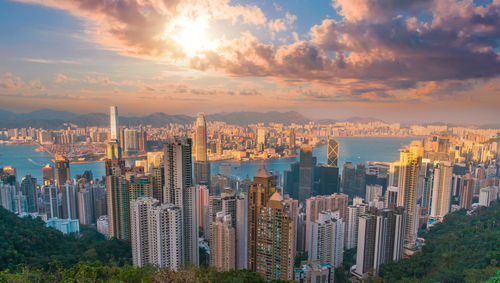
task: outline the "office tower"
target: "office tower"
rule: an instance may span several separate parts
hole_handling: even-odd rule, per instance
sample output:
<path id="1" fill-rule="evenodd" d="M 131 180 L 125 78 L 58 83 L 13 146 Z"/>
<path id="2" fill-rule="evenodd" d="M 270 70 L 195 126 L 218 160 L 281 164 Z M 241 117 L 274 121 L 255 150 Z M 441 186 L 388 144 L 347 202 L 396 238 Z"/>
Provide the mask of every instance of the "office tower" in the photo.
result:
<path id="1" fill-rule="evenodd" d="M 400 166 L 398 184 L 399 189 L 398 196 L 398 201 L 397 205 L 405 207 L 405 244 L 411 247 L 415 245 L 418 229 L 418 217 L 419 213 L 417 203 L 417 178 L 423 154 L 423 149 L 421 145 L 417 144 L 411 144 L 411 145 L 403 148 L 400 152 Z"/>
<path id="2" fill-rule="evenodd" d="M 80 188 L 77 194 L 78 217 L 80 224 L 90 225 L 95 223 L 94 212 L 94 208 L 93 193 L 90 186 L 86 187 Z"/>
<path id="3" fill-rule="evenodd" d="M 198 225 L 197 218 L 198 214 L 197 209 L 198 205 L 197 194 L 197 189 L 193 186 L 192 177 L 192 143 L 191 139 L 174 139 L 166 143 L 164 147 L 164 163 L 165 171 L 164 175 L 165 179 L 164 202 L 180 207 L 182 211 L 182 230 L 183 234 L 182 238 L 183 258 L 183 262 L 189 262 L 198 266 Z"/>
<path id="4" fill-rule="evenodd" d="M 226 162 L 219 164 L 219 174 L 227 178 L 231 178 L 231 164 Z"/>
<path id="5" fill-rule="evenodd" d="M 397 207 L 398 195 L 399 189 L 398 187 L 390 186 L 389 186 L 386 191 L 384 199 L 384 204 L 385 208 L 388 208 L 393 209 Z"/>
<path id="6" fill-rule="evenodd" d="M 217 213 L 215 221 L 211 227 L 210 252 L 210 266 L 215 267 L 219 271 L 228 271 L 236 268 L 236 240 L 235 229 L 232 225 L 231 215 L 226 214 L 222 211 Z"/>
<path id="7" fill-rule="evenodd" d="M 314 193 L 317 195 L 330 195 L 334 193 L 339 193 L 339 168 L 334 165 L 321 164 L 318 166 L 319 174 L 319 182 L 318 191 Z"/>
<path id="8" fill-rule="evenodd" d="M 257 131 L 257 144 L 259 147 L 261 152 L 266 142 L 266 136 L 267 132 L 266 129 L 262 128 L 258 128 Z"/>
<path id="9" fill-rule="evenodd" d="M 315 196 L 306 200 L 305 208 L 306 206 L 305 237 L 305 244 L 306 252 L 309 247 L 310 243 L 311 229 L 311 224 L 318 219 L 319 214 L 324 211 L 334 211 L 338 210 L 341 219 L 345 220 L 347 218 L 348 196 L 345 194 L 338 194 L 337 193 L 327 196 Z"/>
<path id="10" fill-rule="evenodd" d="M 196 184 L 210 186 L 210 182 L 211 172 L 210 163 L 207 161 L 196 161 L 194 162 L 195 182 Z"/>
<path id="11" fill-rule="evenodd" d="M 107 142 L 106 147 L 106 159 L 115 160 L 121 159 L 122 157 L 121 152 L 121 148 L 120 143 L 116 140 L 111 140 Z"/>
<path id="12" fill-rule="evenodd" d="M 296 143 L 296 138 L 295 129 L 293 128 L 290 129 L 289 142 L 289 149 L 291 150 L 292 154 L 295 153 Z"/>
<path id="13" fill-rule="evenodd" d="M 16 186 L 17 178 L 17 173 L 16 169 L 11 166 L 4 166 L 2 170 L 1 169 L 0 179 L 3 183 L 11 185 Z"/>
<path id="14" fill-rule="evenodd" d="M 196 161 L 208 161 L 207 154 L 207 129 L 205 117 L 204 113 L 198 113 L 196 120 L 195 129 L 195 138 L 196 154 L 195 159 L 196 157 Z"/>
<path id="15" fill-rule="evenodd" d="M 48 219 L 56 217 L 59 217 L 58 200 L 57 195 L 58 195 L 57 191 L 57 187 L 54 185 L 48 185 L 50 186 L 45 186 L 42 188 L 43 198 L 44 208 L 44 212 L 47 216 L 47 220 Z"/>
<path id="16" fill-rule="evenodd" d="M 77 195 L 76 187 L 74 184 L 68 183 L 66 183 L 60 188 L 62 192 L 62 219 L 78 219 Z"/>
<path id="17" fill-rule="evenodd" d="M 432 191 L 432 197 L 431 206 L 430 217 L 441 220 L 443 219 L 445 215 L 449 213 L 451 206 L 452 173 L 453 168 L 449 161 L 440 161 L 434 163 L 434 169 Z"/>
<path id="18" fill-rule="evenodd" d="M 122 150 L 125 150 L 125 128 L 121 127 L 120 129 L 119 127 L 120 137 L 119 143 Z"/>
<path id="19" fill-rule="evenodd" d="M 356 170 L 352 163 L 350 162 L 345 162 L 342 173 L 342 192 L 346 194 L 350 197 L 352 198 L 359 195 L 356 190 L 355 187 L 356 174 Z"/>
<path id="20" fill-rule="evenodd" d="M 26 175 L 22 180 L 20 186 L 20 191 L 26 198 L 26 212 L 31 213 L 37 212 L 38 210 L 38 203 L 37 199 L 38 199 L 36 187 L 37 186 L 36 182 L 36 178 L 31 177 L 31 175 Z"/>
<path id="21" fill-rule="evenodd" d="M 262 208 L 266 205 L 269 199 L 277 190 L 275 183 L 275 180 L 270 172 L 268 172 L 263 166 L 254 177 L 252 185 L 248 188 L 248 197 L 247 232 L 247 268 L 250 270 L 255 272 L 257 269 L 257 259 L 258 221 L 257 221 Z"/>
<path id="22" fill-rule="evenodd" d="M 118 127 L 119 123 L 118 116 L 118 110 L 117 106 L 110 106 L 110 140 L 114 140 L 118 141 L 119 140 L 118 133 Z"/>
<path id="23" fill-rule="evenodd" d="M 317 262 L 321 265 L 326 265 L 328 264 L 335 267 L 340 267 L 343 261 L 344 239 L 344 223 L 337 214 L 330 211 L 322 212 L 318 215 L 318 219 L 311 223 L 311 240 L 309 244 L 308 262 Z"/>
<path id="24" fill-rule="evenodd" d="M 47 185 L 54 181 L 54 172 L 53 167 L 51 167 L 49 163 L 42 168 L 43 184 L 41 185 Z"/>
<path id="25" fill-rule="evenodd" d="M 293 243 L 294 238 L 293 231 L 293 221 L 289 216 L 282 201 L 281 195 L 276 190 L 266 204 L 261 207 L 257 215 L 257 231 L 255 255 L 255 271 L 264 275 L 267 280 L 279 279 L 286 280 L 291 280 L 293 275 L 293 252 L 294 248 Z"/>
<path id="26" fill-rule="evenodd" d="M 376 272 L 381 264 L 387 264 L 391 262 L 400 260 L 403 254 L 404 224 L 405 219 L 404 214 L 404 210 L 401 206 L 393 210 L 388 209 L 380 210 L 371 210 L 359 217 L 359 227 L 356 262 L 356 269 L 354 273 L 357 277 L 363 278 L 369 272 Z"/>
<path id="27" fill-rule="evenodd" d="M 490 186 L 488 187 L 482 188 L 480 189 L 479 200 L 478 204 L 481 206 L 490 206 L 491 202 L 496 201 L 498 200 L 498 196 L 499 188 L 494 186 Z"/>
<path id="28" fill-rule="evenodd" d="M 449 151 L 450 144 L 449 142 L 449 138 L 446 132 L 444 132 L 438 139 L 438 148 L 437 152 L 442 153 L 448 153 Z"/>
<path id="29" fill-rule="evenodd" d="M 236 258 L 236 269 L 240 270 L 243 269 L 247 269 L 247 217 L 248 199 L 247 195 L 239 192 L 236 196 Z"/>
<path id="30" fill-rule="evenodd" d="M 56 178 L 56 186 L 60 189 L 62 185 L 63 185 L 67 182 L 71 181 L 69 165 L 69 160 L 63 155 L 56 155 L 55 158 Z"/>
<path id="31" fill-rule="evenodd" d="M 364 203 L 359 204 L 355 204 L 348 206 L 348 216 L 345 222 L 346 231 L 345 236 L 345 249 L 351 249 L 357 247 L 358 235 L 359 220 L 359 216 L 363 215 L 368 209 L 368 205 Z"/>
<path id="32" fill-rule="evenodd" d="M 339 149 L 339 145 L 338 144 L 334 139 L 330 139 L 328 144 L 327 153 L 327 164 L 329 165 L 338 166 Z"/>
<path id="33" fill-rule="evenodd" d="M 284 183 L 285 193 L 289 195 L 291 198 L 298 199 L 299 197 L 299 185 L 300 169 L 299 171 L 300 166 L 298 162 L 297 162 L 290 165 L 290 170 L 286 170 L 284 173 Z"/>
<path id="34" fill-rule="evenodd" d="M 125 151 L 127 155 L 132 155 L 137 153 L 139 148 L 138 141 L 138 134 L 136 130 L 134 129 L 125 129 L 124 132 L 124 151 Z"/>
<path id="35" fill-rule="evenodd" d="M 358 163 L 355 172 L 355 195 L 359 196 L 363 196 L 365 195 L 366 179 L 366 173 L 365 164 L 361 163 Z"/>
<path id="36" fill-rule="evenodd" d="M 161 204 L 155 199 L 148 197 L 141 197 L 131 202 L 131 241 L 133 262 L 134 266 L 143 266 L 150 264 L 162 268 L 167 268 L 176 270 L 182 266 L 182 210 L 177 206 L 170 204 Z"/>
<path id="37" fill-rule="evenodd" d="M 140 153 L 144 153 L 146 152 L 147 142 L 147 135 L 145 131 L 142 128 L 137 132 L 138 136 L 138 150 Z"/>
<path id="38" fill-rule="evenodd" d="M 208 219 L 209 197 L 209 191 L 207 187 L 205 186 L 199 186 L 197 187 L 198 195 L 198 225 L 200 230 L 204 232 L 204 236 L 207 231 L 204 231 L 206 217 Z"/>
<path id="39" fill-rule="evenodd" d="M 466 174 L 464 178 L 462 180 L 463 185 L 462 183 L 461 189 L 459 193 L 460 205 L 461 208 L 468 209 L 468 210 L 472 208 L 472 199 L 474 188 L 474 179 L 469 175 L 471 174 Z"/>
<path id="40" fill-rule="evenodd" d="M 163 151 L 160 151 L 156 152 L 147 152 L 147 161 L 148 167 L 150 170 L 150 172 L 152 168 L 155 168 L 162 167 L 164 157 L 164 153 Z"/>
<path id="41" fill-rule="evenodd" d="M 302 203 L 312 195 L 313 177 L 313 167 L 312 146 L 310 145 L 302 145 L 300 148 L 300 156 L 299 179 L 299 192 L 298 196 L 299 203 Z"/>
<path id="42" fill-rule="evenodd" d="M 369 203 L 373 201 L 378 201 L 382 196 L 382 186 L 378 185 L 366 185 L 366 187 L 365 200 Z"/>

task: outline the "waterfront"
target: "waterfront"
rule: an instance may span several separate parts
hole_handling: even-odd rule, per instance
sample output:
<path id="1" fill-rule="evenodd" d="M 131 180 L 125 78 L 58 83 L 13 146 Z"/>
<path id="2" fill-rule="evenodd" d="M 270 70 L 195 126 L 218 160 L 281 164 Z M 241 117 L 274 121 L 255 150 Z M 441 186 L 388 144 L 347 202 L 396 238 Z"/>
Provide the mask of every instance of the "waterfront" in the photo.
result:
<path id="1" fill-rule="evenodd" d="M 399 148 L 403 145 L 408 144 L 417 138 L 408 137 L 402 138 L 374 138 L 346 137 L 344 138 L 336 138 L 340 147 L 339 165 L 342 169 L 343 164 L 347 161 L 351 161 L 355 164 L 371 161 L 391 162 L 399 158 Z M 45 152 L 36 152 L 37 145 L 21 144 L 0 144 L 0 166 L 13 166 L 17 171 L 18 181 L 27 174 L 31 174 L 41 182 L 42 176 L 42 168 L 45 164 L 49 163 L 54 166 L 51 155 Z M 261 160 L 242 162 L 230 161 L 218 161 L 212 162 L 211 168 L 212 175 L 219 172 L 219 165 L 224 162 L 230 163 L 233 177 L 242 179 L 247 176 L 251 178 L 255 175 L 265 162 L 267 169 L 276 172 L 280 172 L 283 176 L 283 171 L 288 169 L 290 164 L 299 161 L 299 156 L 287 159 L 271 159 L 263 161 Z M 97 162 L 95 163 L 71 163 L 70 168 L 71 178 L 75 178 L 77 174 L 81 174 L 86 170 L 92 170 L 95 179 L 104 175 L 104 162 Z M 313 149 L 313 155 L 317 157 L 317 163 L 326 163 L 327 144 L 323 144 Z"/>

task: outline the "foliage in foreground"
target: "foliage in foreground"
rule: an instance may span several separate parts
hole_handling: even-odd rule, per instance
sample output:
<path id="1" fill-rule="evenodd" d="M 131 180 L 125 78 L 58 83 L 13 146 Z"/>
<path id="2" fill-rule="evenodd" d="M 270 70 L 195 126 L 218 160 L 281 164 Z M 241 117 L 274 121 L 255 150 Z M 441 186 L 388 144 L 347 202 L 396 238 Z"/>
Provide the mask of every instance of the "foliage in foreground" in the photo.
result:
<path id="1" fill-rule="evenodd" d="M 421 235 L 426 242 L 421 251 L 407 259 L 380 267 L 379 278 L 373 281 L 390 282 L 448 282 L 452 283 L 465 282 L 484 282 L 496 274 L 499 268 L 500 260 L 500 203 L 496 202 L 489 207 L 480 207 L 474 215 L 470 216 L 463 210 L 447 215 L 442 222 Z"/>
<path id="2" fill-rule="evenodd" d="M 82 225 L 81 236 L 65 235 L 55 229 L 47 228 L 41 219 L 20 218 L 0 206 L 0 270 L 8 269 L 12 271 L 20 271 L 27 266 L 32 269 L 51 270 L 61 268 L 69 268 L 82 261 L 99 261 L 104 264 L 112 266 L 121 266 L 131 263 L 131 252 L 129 243 L 125 241 L 115 240 L 108 241 L 93 229 Z"/>
<path id="3" fill-rule="evenodd" d="M 178 271 L 174 271 L 165 269 L 157 269 L 151 266 L 145 267 L 133 267 L 129 266 L 119 267 L 112 267 L 103 265 L 99 262 L 81 262 L 69 269 L 61 269 L 54 271 L 33 270 L 26 268 L 17 273 L 10 273 L 7 271 L 0 272 L 0 282 L 33 282 L 37 283 L 54 282 L 65 282 L 69 283 L 74 282 L 127 282 L 131 283 L 152 282 L 190 282 L 213 283 L 217 282 L 226 283 L 262 283 L 266 282 L 265 278 L 260 274 L 244 270 L 235 270 L 227 272 L 218 272 L 214 269 L 209 267 L 187 267 Z M 276 283 L 285 281 L 275 280 Z"/>

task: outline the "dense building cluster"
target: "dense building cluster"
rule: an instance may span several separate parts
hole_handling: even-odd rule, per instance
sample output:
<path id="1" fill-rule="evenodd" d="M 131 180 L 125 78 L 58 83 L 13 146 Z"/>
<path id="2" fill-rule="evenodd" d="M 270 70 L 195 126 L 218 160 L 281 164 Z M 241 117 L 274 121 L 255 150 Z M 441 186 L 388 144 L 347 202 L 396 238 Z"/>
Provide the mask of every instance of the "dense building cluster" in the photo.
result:
<path id="1" fill-rule="evenodd" d="M 355 128 L 350 122 L 324 126 L 314 124 L 285 126 L 277 124 L 251 126 L 246 128 L 215 122 L 207 124 L 203 114 L 199 114 L 193 127 L 168 126 L 164 129 L 120 129 L 117 108 L 111 107 L 109 138 L 105 142 L 105 177 L 95 180 L 89 170 L 72 181 L 70 177 L 70 161 L 63 154 L 55 157 L 55 167 L 44 166 L 42 184 L 28 174 L 18 182 L 15 168 L 7 166 L 0 170 L 0 199 L 2 207 L 22 215 L 38 215 L 47 221 L 47 225 L 69 233 L 78 231 L 78 224 L 95 225 L 106 237 L 130 240 L 134 266 L 151 264 L 176 270 L 185 264 L 208 264 L 220 271 L 247 269 L 263 274 L 266 279 L 294 279 L 300 282 L 333 282 L 334 270 L 342 265 L 344 249 L 357 248 L 356 265 L 351 268 L 352 275 L 361 278 L 378 270 L 381 265 L 396 261 L 417 251 L 422 243 L 417 232 L 441 221 L 449 213 L 460 208 L 471 210 L 477 205 L 488 206 L 499 197 L 499 167 L 500 141 L 493 131 L 461 128 L 419 127 L 402 128 L 397 124 L 372 123 L 368 126 Z M 400 159 L 393 162 L 370 161 L 365 164 L 339 164 L 339 145 L 331 136 L 367 134 L 417 134 L 426 136 L 400 149 Z M 220 163 L 219 174 L 210 173 L 210 161 L 226 156 L 243 159 L 294 154 L 300 148 L 300 159 L 281 175 L 277 171 L 273 174 L 263 166 L 252 179 L 234 179 L 230 164 Z M 312 148 L 322 140 L 328 140 L 327 164 L 318 164 Z M 126 166 L 124 156 L 142 153 L 144 158 L 136 161 L 135 166 Z M 294 264 L 295 256 L 302 256 L 304 261 Z M 201 259 L 200 250 L 209 255 Z"/>

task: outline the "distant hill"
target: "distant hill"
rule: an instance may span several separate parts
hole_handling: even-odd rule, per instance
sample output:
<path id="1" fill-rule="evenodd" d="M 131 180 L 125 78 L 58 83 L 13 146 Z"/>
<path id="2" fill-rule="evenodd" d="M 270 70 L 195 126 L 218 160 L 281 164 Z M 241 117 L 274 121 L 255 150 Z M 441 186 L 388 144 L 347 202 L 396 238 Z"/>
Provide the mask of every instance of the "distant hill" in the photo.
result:
<path id="1" fill-rule="evenodd" d="M 0 110 L 0 128 L 18 128 L 29 127 L 51 129 L 57 129 L 65 127 L 65 123 L 69 123 L 77 125 L 81 127 L 92 126 L 107 126 L 109 123 L 109 115 L 104 113 L 91 113 L 81 115 L 69 112 L 45 109 L 27 113 L 15 113 L 3 110 Z M 258 123 L 268 123 L 273 122 L 287 124 L 295 123 L 302 124 L 311 121 L 297 112 L 291 111 L 289 112 L 240 112 L 213 114 L 207 116 L 207 121 L 221 121 L 230 124 L 245 126 Z M 158 112 L 145 116 L 133 116 L 135 117 L 123 116 L 119 117 L 119 121 L 121 125 L 129 126 L 150 125 L 154 127 L 161 127 L 170 123 L 187 124 L 194 122 L 195 117 L 184 115 L 171 115 Z"/>
<path id="2" fill-rule="evenodd" d="M 239 125 L 244 126 L 251 124 L 264 123 L 270 123 L 270 122 L 287 124 L 288 125 L 292 123 L 303 124 L 309 122 L 310 120 L 299 113 L 294 111 L 290 111 L 288 112 L 240 112 L 224 113 L 207 115 L 207 120 L 212 121 L 218 121 L 225 122 L 229 124 Z"/>

